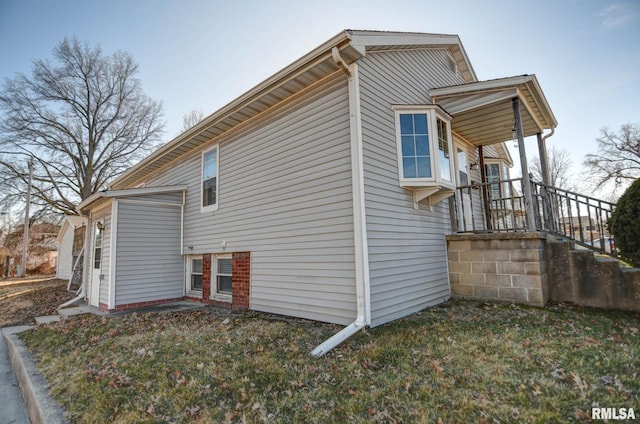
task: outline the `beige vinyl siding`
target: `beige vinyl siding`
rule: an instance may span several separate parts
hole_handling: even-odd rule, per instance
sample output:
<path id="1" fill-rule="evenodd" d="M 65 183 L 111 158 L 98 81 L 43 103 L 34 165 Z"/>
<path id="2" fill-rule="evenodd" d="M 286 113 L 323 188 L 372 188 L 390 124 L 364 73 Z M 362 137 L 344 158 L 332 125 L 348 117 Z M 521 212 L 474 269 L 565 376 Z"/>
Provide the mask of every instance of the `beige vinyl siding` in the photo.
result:
<path id="1" fill-rule="evenodd" d="M 148 196 L 118 201 L 118 228 L 116 245 L 115 296 L 115 306 L 134 303 L 177 298 L 183 296 L 184 292 L 183 258 L 180 249 L 181 202 L 182 192 L 177 195 Z M 164 205 L 168 201 L 171 201 L 177 205 Z M 155 203 L 159 200 L 164 203 Z"/>
<path id="2" fill-rule="evenodd" d="M 251 125 L 212 142 L 202 148 L 207 149 L 219 142 L 219 180 L 218 211 L 201 214 L 201 150 L 188 155 L 148 181 L 147 187 L 174 184 L 187 184 L 184 232 L 184 254 L 251 252 L 251 276 L 250 309 L 343 324 L 351 323 L 356 316 L 355 295 L 355 268 L 348 95 L 346 76 L 337 72 L 334 77 L 314 87 L 286 105 L 272 109 Z"/>
<path id="3" fill-rule="evenodd" d="M 461 77 L 451 72 L 447 64 L 447 52 L 441 49 L 406 50 L 369 53 L 360 63 L 360 81 L 364 155 L 365 196 L 371 292 L 371 306 L 372 326 L 377 326 L 441 302 L 450 296 L 444 235 L 451 233 L 449 202 L 445 200 L 435 205 L 431 211 L 428 206 L 415 210 L 411 191 L 399 187 L 399 180 L 393 104 L 432 104 L 427 92 L 432 88 L 463 83 Z"/>

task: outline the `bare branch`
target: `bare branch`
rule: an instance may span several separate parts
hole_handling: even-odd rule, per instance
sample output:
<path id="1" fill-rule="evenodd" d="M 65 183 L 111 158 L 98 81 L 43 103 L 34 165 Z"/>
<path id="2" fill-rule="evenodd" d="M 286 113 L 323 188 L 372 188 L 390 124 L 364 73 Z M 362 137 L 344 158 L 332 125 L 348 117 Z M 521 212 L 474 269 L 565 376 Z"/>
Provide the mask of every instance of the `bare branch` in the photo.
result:
<path id="1" fill-rule="evenodd" d="M 601 129 L 601 135 L 597 140 L 598 154 L 587 154 L 583 163 L 591 173 L 590 180 L 596 190 L 603 188 L 607 183 L 614 182 L 616 187 L 620 186 L 626 181 L 632 181 L 640 177 L 640 124 L 627 123 L 621 126 L 620 131 L 616 133 L 606 128 Z"/>
<path id="2" fill-rule="evenodd" d="M 119 51 L 106 57 L 99 47 L 92 48 L 74 38 L 64 40 L 55 47 L 52 60 L 34 60 L 31 76 L 19 75 L 6 81 L 0 93 L 0 150 L 17 153 L 0 158 L 0 181 L 12 181 L 16 183 L 7 193 L 0 193 L 0 198 L 23 195 L 26 188 L 25 170 L 16 164 L 24 162 L 24 157 L 16 154 L 29 154 L 36 158 L 33 193 L 36 202 L 61 212 L 73 211 L 73 205 L 101 189 L 111 180 L 129 168 L 156 147 L 162 136 L 164 123 L 161 104 L 146 97 L 137 78 L 138 67 L 129 54 Z"/>

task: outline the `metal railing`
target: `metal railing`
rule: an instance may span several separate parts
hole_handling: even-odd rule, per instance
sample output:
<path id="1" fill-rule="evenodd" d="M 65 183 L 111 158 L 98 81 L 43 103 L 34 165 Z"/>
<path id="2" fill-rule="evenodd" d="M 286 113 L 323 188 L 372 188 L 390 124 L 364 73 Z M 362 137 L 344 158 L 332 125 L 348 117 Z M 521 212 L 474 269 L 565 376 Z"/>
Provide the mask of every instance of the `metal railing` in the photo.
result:
<path id="1" fill-rule="evenodd" d="M 590 249 L 615 256 L 617 254 L 614 241 L 608 231 L 608 222 L 615 208 L 615 204 L 567 190 L 545 185 L 537 182 L 531 182 L 531 188 L 533 199 L 533 207 L 536 229 L 547 231 L 571 240 L 577 244 Z M 475 183 L 457 188 L 455 199 L 455 227 L 458 232 L 472 232 L 527 231 L 527 219 L 522 178 L 483 183 Z"/>
<path id="2" fill-rule="evenodd" d="M 608 224 L 616 205 L 613 203 L 574 192 L 546 185 L 536 182 L 532 182 L 532 189 L 534 205 L 534 210 L 536 214 L 536 227 L 567 238 L 582 246 L 604 253 L 613 255 L 617 254 L 614 241 L 608 230 Z"/>

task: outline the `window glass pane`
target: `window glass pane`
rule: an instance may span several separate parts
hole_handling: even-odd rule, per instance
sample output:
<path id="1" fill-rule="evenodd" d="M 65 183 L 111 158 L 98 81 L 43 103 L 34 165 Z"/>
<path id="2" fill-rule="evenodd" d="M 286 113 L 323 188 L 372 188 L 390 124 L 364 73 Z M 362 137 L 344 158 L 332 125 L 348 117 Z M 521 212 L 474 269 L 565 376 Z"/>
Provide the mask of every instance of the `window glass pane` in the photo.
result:
<path id="1" fill-rule="evenodd" d="M 411 136 L 401 136 L 402 148 L 402 152 L 403 156 L 414 156 L 415 154 L 415 137 L 410 135 Z"/>
<path id="2" fill-rule="evenodd" d="M 437 119 L 438 142 L 441 178 L 442 178 L 450 182 L 451 178 L 450 156 L 449 147 L 449 140 L 446 122 L 440 119 Z"/>
<path id="3" fill-rule="evenodd" d="M 467 165 L 466 152 L 461 149 L 457 149 L 458 164 L 459 176 L 459 184 L 462 186 L 468 186 L 468 174 Z"/>
<path id="4" fill-rule="evenodd" d="M 413 134 L 413 115 L 411 114 L 401 114 L 400 117 L 400 128 L 401 134 Z"/>
<path id="5" fill-rule="evenodd" d="M 203 288 L 202 281 L 203 278 L 202 275 L 192 274 L 191 277 L 191 289 L 194 290 L 200 290 Z"/>
<path id="6" fill-rule="evenodd" d="M 416 164 L 415 157 L 403 157 L 403 177 L 406 178 L 416 178 L 417 176 Z"/>
<path id="7" fill-rule="evenodd" d="M 442 179 L 449 181 L 451 180 L 450 158 L 444 154 L 446 153 L 442 151 L 441 149 L 439 153 L 440 159 L 440 171 Z"/>
<path id="8" fill-rule="evenodd" d="M 416 141 L 416 155 L 423 156 L 429 156 L 430 154 L 428 136 L 423 135 L 421 136 L 417 136 L 415 137 Z"/>
<path id="9" fill-rule="evenodd" d="M 206 180 L 217 176 L 217 149 L 210 151 L 204 155 L 204 174 L 203 179 Z"/>
<path id="10" fill-rule="evenodd" d="M 203 268 L 203 263 L 202 259 L 192 259 L 192 266 L 191 270 L 192 274 L 202 274 Z"/>
<path id="11" fill-rule="evenodd" d="M 216 186 L 217 178 L 214 177 L 210 179 L 203 182 L 203 206 L 213 205 L 217 203 L 216 192 Z"/>
<path id="12" fill-rule="evenodd" d="M 100 269 L 101 265 L 101 248 L 95 248 L 94 251 L 94 269 Z"/>
<path id="13" fill-rule="evenodd" d="M 226 276 L 221 275 L 217 276 L 217 291 L 220 293 L 232 294 L 232 277 L 230 276 Z"/>
<path id="14" fill-rule="evenodd" d="M 420 178 L 424 178 L 431 177 L 431 169 L 430 158 L 428 157 L 418 157 L 416 158 L 417 166 L 417 177 Z"/>
<path id="15" fill-rule="evenodd" d="M 217 261 L 218 266 L 218 270 L 217 273 L 220 274 L 227 274 L 231 275 L 232 273 L 232 259 L 230 258 L 219 258 Z"/>
<path id="16" fill-rule="evenodd" d="M 498 164 L 485 164 L 486 179 L 488 183 L 500 181 L 500 168 Z M 489 187 L 489 193 L 490 199 L 498 199 L 501 197 L 500 192 L 500 184 L 491 184 Z"/>
<path id="17" fill-rule="evenodd" d="M 427 125 L 427 115 L 425 114 L 415 114 L 413 115 L 414 121 L 414 133 L 417 134 L 428 134 Z"/>

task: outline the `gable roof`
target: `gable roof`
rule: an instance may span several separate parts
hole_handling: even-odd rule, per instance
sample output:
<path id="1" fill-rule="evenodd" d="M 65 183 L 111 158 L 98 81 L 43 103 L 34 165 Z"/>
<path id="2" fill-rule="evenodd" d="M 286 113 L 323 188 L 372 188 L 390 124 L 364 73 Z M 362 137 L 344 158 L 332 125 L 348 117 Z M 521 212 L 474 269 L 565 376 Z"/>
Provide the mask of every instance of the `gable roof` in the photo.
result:
<path id="1" fill-rule="evenodd" d="M 74 229 L 86 225 L 87 221 L 85 217 L 77 215 L 65 215 L 65 218 L 58 232 L 56 239 L 56 244 L 59 245 L 62 241 L 64 235 L 68 229 Z"/>
<path id="2" fill-rule="evenodd" d="M 114 180 L 110 185 L 110 189 L 126 188 L 147 177 L 188 152 L 220 136 L 230 130 L 253 120 L 272 107 L 290 97 L 340 70 L 332 56 L 332 49 L 337 48 L 343 60 L 350 64 L 365 56 L 368 51 L 399 49 L 434 48 L 446 48 L 450 50 L 465 81 L 472 82 L 477 80 L 475 73 L 457 35 L 397 32 L 345 30 L 264 81 L 206 118 L 192 128 L 181 134 L 160 148 Z"/>

